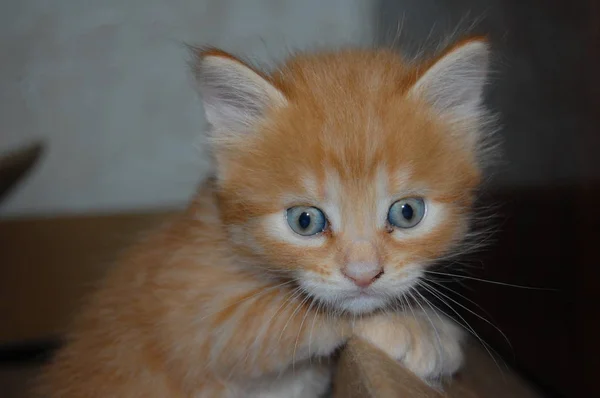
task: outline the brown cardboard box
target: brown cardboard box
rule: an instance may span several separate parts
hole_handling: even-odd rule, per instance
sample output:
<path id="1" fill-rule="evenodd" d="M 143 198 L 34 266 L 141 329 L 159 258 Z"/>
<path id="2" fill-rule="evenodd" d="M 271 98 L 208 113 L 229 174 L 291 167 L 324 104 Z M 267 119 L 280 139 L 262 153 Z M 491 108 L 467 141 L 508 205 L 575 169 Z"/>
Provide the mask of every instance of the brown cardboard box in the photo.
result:
<path id="1" fill-rule="evenodd" d="M 466 346 L 466 364 L 464 369 L 451 381 L 444 386 L 443 392 L 432 389 L 411 373 L 384 353 L 364 341 L 356 339 L 350 341 L 342 353 L 335 381 L 335 398 L 386 398 L 390 397 L 447 398 L 534 398 L 540 396 L 518 376 L 509 369 L 499 367 L 487 353 L 483 351 L 479 345 L 471 342 Z"/>
<path id="2" fill-rule="evenodd" d="M 104 274 L 113 263 L 121 251 L 143 232 L 156 226 L 169 215 L 168 211 L 164 213 L 21 219 L 0 221 L 0 320 L 0 344 L 15 341 L 39 340 L 60 335 L 64 330 L 81 299 Z"/>
<path id="3" fill-rule="evenodd" d="M 152 229 L 168 216 L 170 212 L 150 214 L 139 214 L 12 220 L 0 222 L 0 328 L 0 344 L 28 340 L 38 340 L 62 334 L 82 297 L 110 266 L 121 250 L 144 231 Z M 508 369 L 501 369 L 477 345 L 471 344 L 467 349 L 467 367 L 446 389 L 444 394 L 431 389 L 393 360 L 367 343 L 359 340 L 352 340 L 342 353 L 336 378 L 334 394 L 336 398 L 437 397 L 493 398 L 498 397 L 528 398 L 538 396 L 521 379 Z"/>

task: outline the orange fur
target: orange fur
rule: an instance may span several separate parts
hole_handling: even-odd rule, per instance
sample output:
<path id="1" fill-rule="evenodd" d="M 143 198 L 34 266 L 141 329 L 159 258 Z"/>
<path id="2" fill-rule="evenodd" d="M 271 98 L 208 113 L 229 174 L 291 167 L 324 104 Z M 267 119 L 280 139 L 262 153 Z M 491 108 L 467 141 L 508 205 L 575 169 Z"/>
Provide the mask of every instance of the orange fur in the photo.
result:
<path id="1" fill-rule="evenodd" d="M 46 371 L 39 386 L 43 397 L 212 397 L 265 396 L 310 396 L 326 387 L 328 367 L 312 359 L 328 357 L 354 333 L 365 334 L 385 324 L 387 339 L 394 329 L 377 315 L 369 327 L 369 309 L 357 329 L 353 315 L 336 306 L 336 297 L 330 302 L 317 298 L 302 282 L 309 277 L 319 286 L 329 283 L 338 290 L 346 281 L 339 271 L 352 261 L 379 263 L 385 273 L 373 284 L 374 294 L 386 283 L 399 284 L 412 268 L 426 266 L 448 252 L 465 236 L 474 191 L 481 175 L 476 148 L 460 138 L 449 123 L 422 100 L 409 98 L 409 91 L 432 63 L 410 65 L 388 50 L 349 50 L 296 56 L 271 77 L 257 72 L 249 79 L 262 79 L 285 99 L 287 106 L 270 107 L 243 137 L 213 142 L 219 177 L 206 183 L 185 213 L 127 254 L 91 299 L 76 322 L 68 343 Z M 416 236 L 393 234 L 380 210 L 382 200 L 386 208 L 396 199 L 418 194 L 440 205 L 436 223 Z M 269 220 L 283 220 L 286 208 L 299 205 L 324 207 L 330 217 L 330 226 L 314 241 L 304 237 L 297 246 L 282 238 Z M 246 67 L 240 60 L 213 48 L 199 55 L 199 63 L 212 56 Z M 414 318 L 401 330 L 412 329 L 410 339 L 419 338 Z M 306 390 L 292 393 L 293 384 Z M 301 387 L 310 383 L 321 384 L 313 388 Z M 422 350 L 423 344 L 412 344 Z"/>

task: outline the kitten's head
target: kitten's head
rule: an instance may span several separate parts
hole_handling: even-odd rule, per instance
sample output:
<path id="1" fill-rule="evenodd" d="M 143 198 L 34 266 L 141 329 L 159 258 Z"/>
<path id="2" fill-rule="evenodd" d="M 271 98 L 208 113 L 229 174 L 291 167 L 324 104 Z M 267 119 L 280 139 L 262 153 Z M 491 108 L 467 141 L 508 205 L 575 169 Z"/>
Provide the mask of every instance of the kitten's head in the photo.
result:
<path id="1" fill-rule="evenodd" d="M 266 270 L 294 279 L 312 297 L 335 308 L 354 313 L 364 313 L 383 307 L 408 291 L 431 263 L 453 250 L 466 234 L 475 189 L 480 181 L 482 129 L 486 114 L 482 108 L 482 92 L 488 68 L 488 46 L 484 40 L 469 40 L 457 44 L 435 59 L 418 65 L 405 63 L 400 56 L 390 51 L 356 50 L 295 56 L 269 77 L 228 54 L 215 49 L 199 53 L 197 72 L 215 155 L 222 216 L 236 250 L 251 258 Z"/>

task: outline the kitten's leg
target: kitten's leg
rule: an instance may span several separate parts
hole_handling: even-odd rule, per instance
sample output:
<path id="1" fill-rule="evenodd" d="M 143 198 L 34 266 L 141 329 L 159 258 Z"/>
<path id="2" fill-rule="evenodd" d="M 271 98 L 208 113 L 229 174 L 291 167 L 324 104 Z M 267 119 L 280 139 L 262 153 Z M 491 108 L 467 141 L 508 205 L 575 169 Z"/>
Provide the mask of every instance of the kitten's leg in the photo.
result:
<path id="1" fill-rule="evenodd" d="M 376 315 L 362 320 L 356 324 L 355 331 L 356 335 L 368 341 L 402 363 L 410 370 L 423 379 L 429 381 L 435 381 L 441 378 L 453 375 L 461 366 L 463 361 L 462 344 L 464 333 L 456 324 L 444 316 L 432 312 L 415 311 L 415 313 L 405 314 Z"/>

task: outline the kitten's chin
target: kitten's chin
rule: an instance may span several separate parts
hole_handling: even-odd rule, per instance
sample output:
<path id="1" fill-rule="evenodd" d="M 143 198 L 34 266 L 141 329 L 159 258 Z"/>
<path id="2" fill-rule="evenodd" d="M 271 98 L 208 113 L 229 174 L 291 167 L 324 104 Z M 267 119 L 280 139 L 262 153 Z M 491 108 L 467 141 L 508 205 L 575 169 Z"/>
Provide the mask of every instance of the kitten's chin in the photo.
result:
<path id="1" fill-rule="evenodd" d="M 371 296 L 359 295 L 361 296 L 347 298 L 340 301 L 336 303 L 336 306 L 345 311 L 349 313 L 358 315 L 363 314 L 369 313 L 382 308 L 386 306 L 386 301 L 380 297 Z"/>

